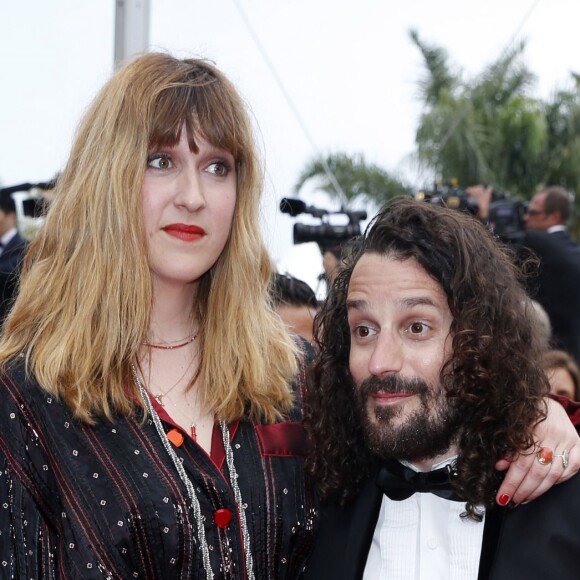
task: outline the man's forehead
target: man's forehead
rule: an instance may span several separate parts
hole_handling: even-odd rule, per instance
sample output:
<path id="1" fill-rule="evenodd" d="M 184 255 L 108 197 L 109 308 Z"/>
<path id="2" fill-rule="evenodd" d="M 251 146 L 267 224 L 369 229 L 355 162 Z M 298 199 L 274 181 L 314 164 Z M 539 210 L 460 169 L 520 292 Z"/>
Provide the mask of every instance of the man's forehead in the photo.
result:
<path id="1" fill-rule="evenodd" d="M 535 205 L 544 205 L 546 196 L 546 192 L 539 192 L 533 196 L 532 201 Z"/>
<path id="2" fill-rule="evenodd" d="M 387 255 L 368 253 L 361 257 L 355 267 L 351 277 L 347 294 L 347 308 L 366 308 L 370 302 L 392 300 L 398 302 L 401 307 L 411 308 L 418 305 L 429 305 L 438 306 L 447 303 L 446 296 L 440 284 L 413 258 L 403 260 Z"/>

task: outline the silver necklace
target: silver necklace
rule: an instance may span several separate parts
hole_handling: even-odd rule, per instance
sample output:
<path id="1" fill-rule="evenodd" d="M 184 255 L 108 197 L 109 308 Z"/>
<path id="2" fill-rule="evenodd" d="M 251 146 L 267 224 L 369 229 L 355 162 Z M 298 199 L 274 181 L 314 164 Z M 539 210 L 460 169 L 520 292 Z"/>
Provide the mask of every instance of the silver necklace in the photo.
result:
<path id="1" fill-rule="evenodd" d="M 219 423 L 221 430 L 228 468 L 230 475 L 230 480 L 238 510 L 242 529 L 242 535 L 244 552 L 246 557 L 246 568 L 248 580 L 255 580 L 253 569 L 253 558 L 251 550 L 249 533 L 247 527 L 245 510 L 247 506 L 243 503 L 240 489 L 238 483 L 238 475 L 234 464 L 233 451 L 230 442 L 229 433 L 229 429 L 225 421 L 220 421 Z"/>
<path id="2" fill-rule="evenodd" d="M 153 406 L 146 390 L 133 364 L 131 368 L 134 380 L 138 388 L 164 447 L 171 459 L 179 475 L 185 486 L 197 526 L 200 550 L 202 554 L 202 560 L 207 580 L 213 580 L 214 576 L 211 566 L 210 555 L 203 523 L 205 519 L 201 511 L 201 507 L 194 488 L 171 444 L 167 437 L 160 420 Z M 230 477 L 230 482 L 238 508 L 242 530 L 243 547 L 245 554 L 246 568 L 248 580 L 255 580 L 253 569 L 253 559 L 245 512 L 245 508 L 238 483 L 238 475 L 234 464 L 233 453 L 229 438 L 229 429 L 225 421 L 219 421 Z"/>

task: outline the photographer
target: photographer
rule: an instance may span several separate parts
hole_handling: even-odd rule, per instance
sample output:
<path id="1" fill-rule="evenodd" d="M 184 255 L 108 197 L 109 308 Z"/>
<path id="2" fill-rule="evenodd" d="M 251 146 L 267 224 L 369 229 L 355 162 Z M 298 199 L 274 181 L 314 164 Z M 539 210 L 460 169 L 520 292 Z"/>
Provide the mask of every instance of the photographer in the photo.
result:
<path id="1" fill-rule="evenodd" d="M 576 361 L 580 361 L 580 297 L 576 289 L 580 286 L 580 245 L 571 238 L 566 226 L 571 213 L 571 201 L 568 192 L 561 187 L 551 186 L 535 194 L 526 210 L 524 217 L 525 234 L 522 240 L 520 253 L 531 251 L 539 260 L 538 274 L 528 280 L 528 293 L 544 307 L 550 319 L 554 346 L 570 353 Z M 492 189 L 479 185 L 467 188 L 467 192 L 478 204 L 478 216 L 484 220 L 488 217 Z"/>

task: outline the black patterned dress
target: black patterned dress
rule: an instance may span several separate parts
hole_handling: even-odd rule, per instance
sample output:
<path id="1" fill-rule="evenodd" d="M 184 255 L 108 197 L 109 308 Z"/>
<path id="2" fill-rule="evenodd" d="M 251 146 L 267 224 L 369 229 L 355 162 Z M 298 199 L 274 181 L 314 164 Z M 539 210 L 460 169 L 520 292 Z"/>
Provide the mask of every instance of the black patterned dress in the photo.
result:
<path id="1" fill-rule="evenodd" d="M 187 435 L 174 450 L 198 496 L 202 517 L 195 517 L 187 491 L 151 419 L 143 423 L 136 419 L 119 418 L 112 423 L 101 420 L 94 428 L 75 421 L 66 407 L 40 389 L 34 379 L 26 377 L 20 366 L 0 378 L 0 577 L 22 579 L 80 578 L 149 579 L 206 579 L 197 525 L 203 525 L 214 579 L 246 579 L 244 538 L 219 428 L 214 431 L 211 457 Z M 303 368 L 294 384 L 297 405 L 286 421 L 271 425 L 257 425 L 243 420 L 229 426 L 231 447 L 246 519 L 255 579 L 299 579 L 311 549 L 318 522 L 317 504 L 312 487 L 304 475 L 305 435 L 300 423 L 305 385 Z M 163 428 L 167 432 L 177 428 L 160 412 Z"/>

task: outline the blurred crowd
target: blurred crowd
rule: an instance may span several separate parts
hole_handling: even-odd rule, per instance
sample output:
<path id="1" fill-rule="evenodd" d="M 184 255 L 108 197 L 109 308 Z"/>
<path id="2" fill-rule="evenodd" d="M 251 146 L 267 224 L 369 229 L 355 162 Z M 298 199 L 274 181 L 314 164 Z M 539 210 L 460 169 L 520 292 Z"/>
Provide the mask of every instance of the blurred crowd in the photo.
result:
<path id="1" fill-rule="evenodd" d="M 543 363 L 554 392 L 575 400 L 580 400 L 579 390 L 580 378 L 580 295 L 580 245 L 571 237 L 567 226 L 572 214 L 572 198 L 566 190 L 557 186 L 551 186 L 540 191 L 533 196 L 524 213 L 525 236 L 515 249 L 517 260 L 527 264 L 525 281 L 538 322 L 542 326 L 546 339 L 546 354 Z M 11 195 L 0 195 L 0 321 L 3 321 L 17 291 L 18 279 L 28 242 L 18 229 L 16 207 Z M 273 302 L 281 317 L 292 331 L 314 344 L 313 323 L 319 303 L 312 288 L 305 282 L 288 274 L 276 273 L 272 286 Z M 466 190 L 476 203 L 479 219 L 486 224 L 492 193 L 492 188 L 476 184 Z M 327 250 L 322 254 L 323 280 L 330 284 L 340 263 L 340 245 L 332 252 Z"/>
<path id="2" fill-rule="evenodd" d="M 573 400 L 579 401 L 580 370 L 580 291 L 580 245 L 571 237 L 567 226 L 572 214 L 572 198 L 566 190 L 558 186 L 550 186 L 536 193 L 527 206 L 524 216 L 525 235 L 514 249 L 515 257 L 525 268 L 525 281 L 532 308 L 545 337 L 545 354 L 543 365 L 554 393 L 565 396 Z M 274 303 L 283 319 L 292 330 L 313 343 L 313 322 L 317 307 L 315 292 L 304 282 L 287 274 L 277 274 L 273 283 Z M 467 193 L 476 201 L 479 219 L 486 224 L 493 188 L 477 185 L 467 188 Z M 331 281 L 339 264 L 337 253 L 326 252 L 321 256 L 325 280 Z"/>

